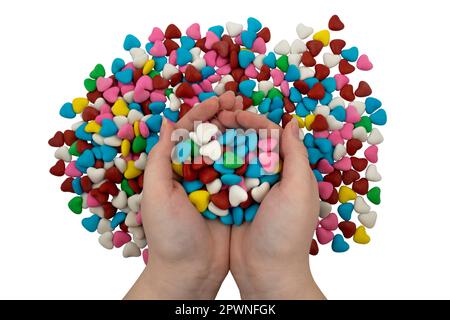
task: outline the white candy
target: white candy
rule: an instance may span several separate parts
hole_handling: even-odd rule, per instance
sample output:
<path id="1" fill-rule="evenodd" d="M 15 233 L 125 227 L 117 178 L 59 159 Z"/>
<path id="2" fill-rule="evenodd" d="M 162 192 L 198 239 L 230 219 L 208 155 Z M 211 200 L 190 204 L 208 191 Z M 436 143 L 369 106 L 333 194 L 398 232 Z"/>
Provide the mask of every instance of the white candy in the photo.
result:
<path id="1" fill-rule="evenodd" d="M 106 170 L 103 168 L 98 168 L 90 167 L 88 168 L 87 169 L 87 174 L 89 178 L 94 184 L 96 183 L 100 183 L 104 178 Z"/>
<path id="2" fill-rule="evenodd" d="M 94 133 L 92 137 L 93 137 L 93 141 L 98 144 L 100 145 L 104 145 L 105 144 L 104 141 L 104 137 L 97 133 Z"/>
<path id="3" fill-rule="evenodd" d="M 84 193 L 81 195 L 82 199 L 82 207 L 83 209 L 87 209 L 88 208 L 87 203 L 87 196 L 88 194 L 86 193 Z"/>
<path id="4" fill-rule="evenodd" d="M 123 173 L 126 169 L 127 165 L 127 162 L 122 158 L 115 158 L 114 161 L 115 166 L 119 169 L 119 171 Z"/>
<path id="5" fill-rule="evenodd" d="M 307 26 L 302 23 L 299 23 L 296 28 L 296 30 L 297 34 L 300 39 L 305 39 L 311 35 L 314 31 L 315 30 L 311 27 Z"/>
<path id="6" fill-rule="evenodd" d="M 55 158 L 58 159 L 62 160 L 66 162 L 70 162 L 72 159 L 72 157 L 70 153 L 69 154 L 69 149 L 65 146 L 60 146 L 55 152 Z"/>
<path id="7" fill-rule="evenodd" d="M 130 50 L 130 54 L 133 60 L 133 65 L 137 68 L 139 69 L 143 67 L 147 61 L 148 60 L 148 56 L 145 50 L 140 48 L 133 48 Z"/>
<path id="8" fill-rule="evenodd" d="M 314 114 L 317 115 L 319 114 L 325 116 L 323 117 L 327 117 L 330 113 L 330 108 L 328 106 L 324 106 L 320 105 L 319 107 L 318 105 L 314 111 Z"/>
<path id="9" fill-rule="evenodd" d="M 215 215 L 220 216 L 225 216 L 229 214 L 229 210 L 228 209 L 224 210 L 217 207 L 213 202 L 209 202 L 208 206 L 208 210 L 215 214 Z"/>
<path id="10" fill-rule="evenodd" d="M 144 170 L 146 166 L 147 160 L 147 155 L 143 152 L 142 152 L 139 157 L 134 163 L 134 165 L 137 169 Z"/>
<path id="11" fill-rule="evenodd" d="M 218 178 L 213 181 L 205 185 L 207 190 L 211 195 L 214 194 L 218 193 L 221 190 L 222 184 L 221 180 Z"/>
<path id="12" fill-rule="evenodd" d="M 291 46 L 290 51 L 292 54 L 296 54 L 303 53 L 307 50 L 306 44 L 301 40 L 300 39 L 296 39 L 292 42 Z"/>
<path id="13" fill-rule="evenodd" d="M 161 75 L 163 78 L 169 80 L 171 77 L 179 72 L 178 68 L 177 68 L 173 65 L 169 63 L 166 63 L 163 68 Z"/>
<path id="14" fill-rule="evenodd" d="M 256 107 L 257 106 L 251 106 L 247 108 L 246 111 L 247 112 L 258 113 L 258 111 Z"/>
<path id="15" fill-rule="evenodd" d="M 258 84 L 258 89 L 259 91 L 263 91 L 265 95 L 267 95 L 269 90 L 273 88 L 274 86 L 273 82 L 269 81 L 260 81 Z"/>
<path id="16" fill-rule="evenodd" d="M 367 140 L 367 133 L 365 128 L 363 127 L 358 127 L 354 129 L 352 133 L 352 137 L 361 141 L 362 142 L 368 141 Z"/>
<path id="17" fill-rule="evenodd" d="M 255 187 L 259 186 L 260 182 L 261 181 L 257 178 L 244 178 L 244 184 L 247 189 L 248 190 L 249 190 Z"/>
<path id="18" fill-rule="evenodd" d="M 128 199 L 127 195 L 124 191 L 120 191 L 117 196 L 113 197 L 112 202 L 111 202 L 114 207 L 118 209 L 124 209 L 126 206 L 127 208 L 127 199 Z"/>
<path id="19" fill-rule="evenodd" d="M 343 128 L 344 124 L 344 123 L 337 120 L 333 115 L 328 115 L 326 119 L 330 130 L 339 130 Z"/>
<path id="20" fill-rule="evenodd" d="M 291 65 L 299 66 L 302 56 L 301 54 L 290 54 L 288 57 L 288 61 L 289 65 L 293 64 Z"/>
<path id="21" fill-rule="evenodd" d="M 108 162 L 104 162 L 104 169 L 107 170 L 112 167 L 114 166 L 114 161 L 110 161 Z"/>
<path id="22" fill-rule="evenodd" d="M 140 205 L 142 198 L 142 193 L 138 194 L 136 194 L 129 197 L 127 202 L 128 204 L 128 206 L 132 211 L 137 212 L 140 210 Z"/>
<path id="23" fill-rule="evenodd" d="M 141 252 L 139 248 L 134 242 L 130 241 L 131 242 L 126 243 L 123 249 L 123 257 L 127 258 L 130 257 L 139 257 L 141 254 Z"/>
<path id="24" fill-rule="evenodd" d="M 226 83 L 234 81 L 234 78 L 230 75 L 225 75 L 220 81 L 220 83 L 226 84 Z"/>
<path id="25" fill-rule="evenodd" d="M 138 239 L 145 239 L 145 235 L 144 230 L 142 226 L 137 226 L 139 227 L 129 227 L 128 230 L 133 236 L 134 237 Z"/>
<path id="26" fill-rule="evenodd" d="M 131 211 L 129 212 L 128 212 L 125 220 L 125 224 L 129 227 L 138 227 L 139 225 L 136 218 L 137 216 L 137 214 L 135 212 Z"/>
<path id="27" fill-rule="evenodd" d="M 195 132 L 200 143 L 202 145 L 209 143 L 211 141 L 212 137 L 216 135 L 219 131 L 218 127 L 214 124 L 210 123 L 200 123 L 196 128 Z"/>
<path id="28" fill-rule="evenodd" d="M 71 129 L 74 131 L 75 131 L 85 122 L 83 121 L 80 121 L 76 122 L 71 125 Z"/>
<path id="29" fill-rule="evenodd" d="M 364 115 L 363 114 L 365 111 L 365 107 L 366 109 L 365 103 L 360 101 L 354 101 L 350 104 L 354 106 L 354 107 L 360 115 Z"/>
<path id="30" fill-rule="evenodd" d="M 106 232 L 110 232 L 112 231 L 111 224 L 110 220 L 103 218 L 102 219 L 101 218 L 97 227 L 97 232 L 100 234 L 102 234 Z"/>
<path id="31" fill-rule="evenodd" d="M 235 207 L 239 206 L 240 203 L 244 202 L 248 199 L 248 195 L 246 191 L 241 187 L 237 185 L 232 185 L 229 190 L 229 200 L 231 207 Z"/>
<path id="32" fill-rule="evenodd" d="M 128 123 L 131 124 L 135 124 L 133 123 L 142 119 L 144 115 L 139 111 L 134 109 L 131 109 L 128 114 L 127 119 L 128 117 Z"/>
<path id="33" fill-rule="evenodd" d="M 359 196 L 358 196 L 355 201 L 354 204 L 354 210 L 358 213 L 362 214 L 366 214 L 370 212 L 371 208 L 370 207 L 365 201 L 363 197 Z"/>
<path id="34" fill-rule="evenodd" d="M 137 239 L 137 238 L 133 236 L 133 242 L 136 243 L 137 246 L 141 249 L 145 248 L 147 246 L 147 242 L 146 239 Z"/>
<path id="35" fill-rule="evenodd" d="M 372 145 L 376 145 L 381 144 L 384 140 L 384 139 L 381 133 L 377 128 L 373 128 L 373 129 L 370 134 L 368 138 L 368 143 Z"/>
<path id="36" fill-rule="evenodd" d="M 332 68 L 339 64 L 341 57 L 340 55 L 336 55 L 326 52 L 328 53 L 324 53 L 323 58 L 324 65 L 325 65 L 330 68 Z"/>
<path id="37" fill-rule="evenodd" d="M 235 37 L 239 35 L 242 31 L 243 29 L 243 25 L 238 23 L 231 22 L 227 22 L 226 24 L 226 28 L 228 33 L 231 37 Z"/>
<path id="38" fill-rule="evenodd" d="M 106 231 L 100 235 L 98 240 L 101 245 L 105 248 L 110 250 L 113 249 L 113 243 L 112 241 L 113 237 L 113 233 L 110 231 Z"/>
<path id="39" fill-rule="evenodd" d="M 339 143 L 339 144 L 336 145 L 334 150 L 333 153 L 333 159 L 336 161 L 338 161 L 342 159 L 347 153 L 346 149 L 344 145 Z"/>
<path id="40" fill-rule="evenodd" d="M 343 98 L 339 97 L 334 97 L 328 105 L 330 108 L 332 110 L 337 107 L 340 106 L 345 107 L 345 100 Z"/>
<path id="41" fill-rule="evenodd" d="M 371 212 L 363 214 L 358 215 L 358 219 L 365 227 L 369 228 L 369 229 L 374 227 L 376 223 L 377 217 L 377 213 L 373 211 L 371 211 Z"/>
<path id="42" fill-rule="evenodd" d="M 222 153 L 222 149 L 220 144 L 217 140 L 213 140 L 207 144 L 200 147 L 199 152 L 202 156 L 206 156 L 210 158 L 211 160 L 216 161 L 221 158 Z"/>
<path id="43" fill-rule="evenodd" d="M 118 147 L 121 146 L 123 140 L 116 136 L 111 136 L 103 139 L 104 144 L 107 145 L 114 147 Z"/>
<path id="44" fill-rule="evenodd" d="M 253 61 L 254 66 L 258 69 L 261 69 L 263 65 L 263 61 L 266 56 L 267 55 L 262 54 L 258 54 L 260 55 L 257 55 Z"/>
<path id="45" fill-rule="evenodd" d="M 190 64 L 198 70 L 200 71 L 202 69 L 206 66 L 206 62 L 205 59 L 201 58 L 197 58 L 199 59 L 196 59 Z"/>
<path id="46" fill-rule="evenodd" d="M 128 118 L 124 116 L 114 116 L 113 119 L 113 121 L 119 129 L 124 125 L 128 123 Z"/>
<path id="47" fill-rule="evenodd" d="M 92 213 L 102 218 L 104 218 L 104 209 L 100 206 L 96 207 L 91 207 L 90 206 L 89 211 Z"/>
<path id="48" fill-rule="evenodd" d="M 169 95 L 169 106 L 171 111 L 178 111 L 180 109 L 181 103 L 180 99 L 174 94 L 173 93 Z"/>
<path id="49" fill-rule="evenodd" d="M 103 97 L 102 99 L 101 97 L 99 98 L 97 98 L 94 103 L 94 108 L 98 110 L 100 110 L 101 107 L 105 104 L 106 104 L 106 102 Z"/>
<path id="50" fill-rule="evenodd" d="M 304 80 L 308 78 L 314 77 L 315 75 L 315 70 L 312 69 L 307 67 L 305 67 L 303 66 L 299 68 L 301 77 L 300 76 L 300 80 Z"/>
<path id="51" fill-rule="evenodd" d="M 270 189 L 270 184 L 267 182 L 265 182 L 260 185 L 261 186 L 256 187 L 251 190 L 251 195 L 254 200 L 259 203 L 263 200 L 269 191 Z"/>
<path id="52" fill-rule="evenodd" d="M 129 91 L 123 95 L 124 100 L 129 104 L 133 102 L 134 102 L 134 90 L 130 90 L 132 91 Z"/>
<path id="53" fill-rule="evenodd" d="M 287 55 L 290 51 L 290 46 L 287 40 L 281 40 L 274 48 L 275 53 L 279 54 L 280 55 Z"/>
<path id="54" fill-rule="evenodd" d="M 320 209 L 319 214 L 320 218 L 325 218 L 331 213 L 332 207 L 328 202 L 321 201 L 320 204 Z"/>
<path id="55" fill-rule="evenodd" d="M 225 84 L 221 83 L 217 84 L 214 88 L 214 92 L 219 96 L 226 92 L 225 88 Z"/>
<path id="56" fill-rule="evenodd" d="M 192 55 L 195 61 L 196 58 L 200 58 L 201 50 L 199 47 L 195 47 L 189 50 Z"/>
<path id="57" fill-rule="evenodd" d="M 371 181 L 376 182 L 381 181 L 382 178 L 375 165 L 371 164 L 367 167 L 367 169 L 365 175 L 366 179 L 369 181 Z"/>

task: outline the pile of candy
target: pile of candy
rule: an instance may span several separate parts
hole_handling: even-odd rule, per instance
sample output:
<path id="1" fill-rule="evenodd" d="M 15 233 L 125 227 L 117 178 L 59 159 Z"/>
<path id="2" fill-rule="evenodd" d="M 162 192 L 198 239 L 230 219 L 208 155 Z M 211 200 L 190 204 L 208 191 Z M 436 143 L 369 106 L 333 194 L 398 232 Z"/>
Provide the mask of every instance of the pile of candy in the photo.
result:
<path id="1" fill-rule="evenodd" d="M 328 28 L 315 33 L 311 27 L 299 23 L 296 30 L 299 38 L 290 43 L 284 39 L 276 45 L 273 52 L 267 52 L 266 45 L 270 39 L 270 30 L 254 18 L 247 19 L 247 30 L 240 23 L 226 23 L 227 35 L 223 26 L 212 26 L 203 36 L 198 23 L 189 26 L 184 36 L 176 25 L 170 24 L 164 32 L 155 26 L 144 49 L 136 37 L 128 34 L 122 47 L 130 53 L 132 61 L 128 63 L 118 57 L 111 65 L 112 76 L 106 76 L 105 68 L 99 63 L 84 82 L 88 94 L 65 104 L 60 109 L 60 116 L 70 119 L 80 115 L 82 119 L 63 132 L 59 131 L 48 141 L 50 145 L 58 148 L 54 154 L 58 161 L 50 170 L 53 175 L 69 177 L 61 184 L 61 191 L 78 194 L 69 201 L 69 207 L 76 215 L 88 208 L 92 215 L 82 220 L 82 224 L 88 231 L 100 233 L 99 241 L 105 248 L 122 247 L 124 257 L 143 255 L 147 263 L 148 253 L 139 210 L 143 184 L 143 173 L 148 153 L 157 142 L 163 117 L 176 123 L 196 104 L 230 90 L 243 98 L 244 109 L 266 115 L 268 119 L 284 126 L 293 118 L 298 120 L 299 127 L 308 131 L 304 136 L 304 143 L 308 150 L 311 167 L 318 181 L 321 200 L 320 220 L 316 232 L 317 241 L 321 244 L 331 243 L 334 252 L 344 252 L 350 247 L 344 238 L 352 238 L 356 243 L 365 244 L 371 241 L 365 230 L 375 225 L 377 215 L 369 206 L 368 201 L 376 205 L 380 204 L 380 187 L 369 187 L 369 182 L 381 181 L 381 177 L 376 167 L 378 146 L 384 139 L 376 126 L 385 125 L 387 118 L 381 101 L 371 96 L 372 88 L 363 80 L 354 88 L 348 76 L 355 71 L 369 71 L 373 67 L 367 55 L 360 53 L 357 47 L 347 47 L 345 40 L 331 37 L 330 31 L 340 31 L 345 27 L 337 15 L 329 20 Z M 238 180 L 234 175 L 249 177 L 250 165 L 228 169 L 217 164 L 212 167 L 221 174 L 220 182 Z M 210 180 L 190 180 L 184 170 L 178 170 L 179 174 L 184 176 L 184 185 L 198 209 L 204 208 L 195 189 Z M 224 214 L 225 205 L 218 205 L 220 196 L 211 196 L 213 205 L 209 204 L 203 214 L 210 218 Z M 250 221 L 254 213 L 233 209 L 230 215 L 220 217 L 223 223 L 240 223 L 242 214 Z M 275 180 L 276 174 L 260 179 L 258 187 L 264 190 Z M 234 207 L 249 210 L 258 206 L 245 207 L 249 199 L 258 202 L 251 193 L 247 200 Z M 313 238 L 311 254 L 318 254 L 318 244 Z M 353 211 L 357 212 L 360 226 L 351 221 Z M 245 187 L 246 179 L 239 178 L 240 187 Z M 337 214 L 332 213 L 332 205 L 337 204 Z M 214 184 L 205 189 L 217 188 L 218 183 Z M 256 180 L 248 180 L 247 185 L 252 185 Z M 231 176 L 224 178 L 229 171 Z"/>

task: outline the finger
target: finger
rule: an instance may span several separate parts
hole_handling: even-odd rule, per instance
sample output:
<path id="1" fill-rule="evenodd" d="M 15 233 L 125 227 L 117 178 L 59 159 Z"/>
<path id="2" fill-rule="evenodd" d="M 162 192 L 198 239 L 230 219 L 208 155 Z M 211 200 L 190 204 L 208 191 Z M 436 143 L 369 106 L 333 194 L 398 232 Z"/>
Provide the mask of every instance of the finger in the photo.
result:
<path id="1" fill-rule="evenodd" d="M 237 121 L 236 118 L 236 113 L 232 111 L 223 110 L 218 114 L 217 119 L 222 123 L 224 127 L 229 128 L 239 128 L 240 126 Z"/>
<path id="2" fill-rule="evenodd" d="M 191 131 L 194 129 L 194 122 L 198 121 L 202 122 L 207 121 L 214 117 L 217 113 L 219 109 L 219 100 L 217 97 L 213 97 L 195 106 L 178 121 L 175 126 L 177 128 L 182 128 Z"/>
<path id="3" fill-rule="evenodd" d="M 237 111 L 238 110 L 243 110 L 243 100 L 242 96 L 236 96 L 235 103 L 233 109 L 233 110 Z"/>
<path id="4" fill-rule="evenodd" d="M 278 129 L 282 130 L 280 126 L 274 123 L 261 114 L 257 114 L 252 112 L 244 111 L 236 111 L 236 117 L 237 123 L 243 128 L 247 129 L 251 128 L 256 130 L 263 129 L 268 129 L 266 130 L 274 129 Z"/>
<path id="5" fill-rule="evenodd" d="M 157 188 L 163 190 L 169 190 L 173 185 L 173 174 L 171 156 L 172 150 L 175 142 L 172 139 L 172 134 L 174 130 L 174 126 L 167 121 L 164 121 L 161 128 L 159 141 L 152 149 L 149 155 L 145 170 L 144 183 L 148 187 L 143 190 L 150 190 L 147 192 L 152 192 L 151 190 L 154 183 L 157 182 Z"/>
<path id="6" fill-rule="evenodd" d="M 225 124 L 222 124 L 218 116 L 217 117 L 210 120 L 210 122 L 214 124 L 218 127 L 221 132 L 225 131 L 226 129 L 224 125 Z M 220 113 L 219 114 L 220 116 Z"/>
<path id="7" fill-rule="evenodd" d="M 235 103 L 236 97 L 233 91 L 228 91 L 224 93 L 219 97 L 219 104 L 221 109 L 224 110 L 233 110 Z"/>

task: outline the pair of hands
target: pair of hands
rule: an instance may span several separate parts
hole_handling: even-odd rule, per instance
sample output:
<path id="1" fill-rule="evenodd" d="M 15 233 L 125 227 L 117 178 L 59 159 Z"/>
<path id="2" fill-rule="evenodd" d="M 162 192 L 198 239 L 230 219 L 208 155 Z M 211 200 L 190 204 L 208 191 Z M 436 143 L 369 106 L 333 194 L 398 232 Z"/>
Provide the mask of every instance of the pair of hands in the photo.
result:
<path id="1" fill-rule="evenodd" d="M 261 115 L 242 110 L 242 100 L 230 91 L 217 98 L 212 98 L 196 106 L 174 125 L 164 121 L 158 143 L 151 151 L 145 172 L 144 195 L 141 205 L 142 219 L 150 250 L 150 262 L 125 298 L 138 299 L 213 299 L 230 269 L 244 299 L 311 299 L 324 297 L 315 283 L 311 274 L 309 264 L 309 250 L 313 233 L 316 227 L 319 209 L 319 199 L 316 181 L 310 169 L 306 150 L 299 138 L 299 129 L 295 119 L 283 129 Z M 170 138 L 175 128 L 193 129 L 194 121 L 211 121 L 223 129 L 228 128 L 279 129 L 281 138 L 280 154 L 283 159 L 282 177 L 280 182 L 273 186 L 261 204 L 253 222 L 231 227 L 216 221 L 203 218 L 190 202 L 181 184 L 174 180 L 171 165 L 171 154 L 174 143 Z"/>

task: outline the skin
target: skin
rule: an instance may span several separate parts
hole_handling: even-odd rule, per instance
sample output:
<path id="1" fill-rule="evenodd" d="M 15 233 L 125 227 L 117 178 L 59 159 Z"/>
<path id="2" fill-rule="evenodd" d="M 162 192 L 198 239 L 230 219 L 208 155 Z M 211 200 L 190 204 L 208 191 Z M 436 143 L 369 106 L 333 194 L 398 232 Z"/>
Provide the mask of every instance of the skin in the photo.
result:
<path id="1" fill-rule="evenodd" d="M 230 269 L 244 299 L 321 299 L 325 298 L 314 281 L 309 268 L 309 248 L 319 213 L 319 199 L 316 181 L 310 169 L 306 150 L 299 138 L 299 130 L 296 121 L 289 123 L 284 130 L 262 116 L 242 110 L 242 99 L 229 91 L 218 98 L 210 99 L 196 106 L 176 124 L 163 123 L 159 142 L 151 151 L 145 172 L 144 183 L 144 195 L 141 205 L 143 224 L 151 250 L 148 265 L 124 299 L 213 299 Z M 175 142 L 170 140 L 173 129 L 193 130 L 195 120 L 215 123 L 222 130 L 229 128 L 279 129 L 281 138 L 280 154 L 284 162 L 281 181 L 273 186 L 263 201 L 253 222 L 230 228 L 217 221 L 205 220 L 190 202 L 181 184 L 174 179 L 170 155 Z"/>

